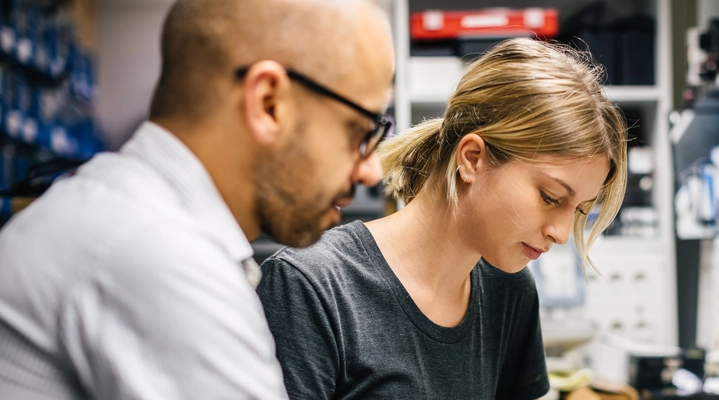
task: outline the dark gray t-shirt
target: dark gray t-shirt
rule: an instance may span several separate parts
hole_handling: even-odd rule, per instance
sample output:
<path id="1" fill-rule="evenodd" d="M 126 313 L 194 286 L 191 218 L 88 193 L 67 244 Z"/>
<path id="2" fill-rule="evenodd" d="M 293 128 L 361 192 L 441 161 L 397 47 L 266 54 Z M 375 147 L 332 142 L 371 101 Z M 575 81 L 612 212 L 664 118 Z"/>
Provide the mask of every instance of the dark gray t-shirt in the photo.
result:
<path id="1" fill-rule="evenodd" d="M 282 249 L 262 264 L 263 277 L 258 290 L 275 341 L 288 392 L 292 399 L 529 399 L 541 397 L 549 388 L 539 321 L 537 292 L 531 273 L 527 269 L 515 274 L 507 274 L 480 259 L 471 275 L 471 295 L 466 315 L 457 327 L 447 328 L 435 324 L 421 312 L 386 262 L 371 234 L 362 222 L 358 221 L 327 231 L 317 245 L 304 249 Z"/>

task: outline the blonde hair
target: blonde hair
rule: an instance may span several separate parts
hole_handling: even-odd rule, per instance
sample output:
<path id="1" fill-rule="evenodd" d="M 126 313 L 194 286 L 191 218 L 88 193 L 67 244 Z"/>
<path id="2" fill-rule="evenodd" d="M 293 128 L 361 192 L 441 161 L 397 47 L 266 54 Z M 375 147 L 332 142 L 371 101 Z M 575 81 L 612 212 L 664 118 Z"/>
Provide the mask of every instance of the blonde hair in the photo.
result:
<path id="1" fill-rule="evenodd" d="M 627 130 L 625 120 L 619 109 L 604 96 L 602 82 L 604 71 L 588 54 L 563 45 L 520 38 L 503 41 L 471 64 L 448 101 L 444 117 L 427 120 L 404 133 L 381 144 L 378 151 L 385 173 L 384 181 L 387 194 L 408 203 L 431 182 L 444 177 L 445 185 L 438 185 L 451 203 L 457 204 L 457 173 L 456 154 L 459 142 L 467 134 L 478 134 L 486 142 L 486 155 L 493 167 L 515 160 L 531 161 L 538 155 L 560 156 L 569 159 L 606 156 L 610 163 L 610 172 L 593 205 L 602 206 L 587 240 L 584 234 L 588 216 L 577 212 L 573 221 L 575 244 L 585 266 L 589 262 L 588 251 L 594 241 L 616 216 L 621 206 L 626 188 L 627 160 L 626 144 Z"/>

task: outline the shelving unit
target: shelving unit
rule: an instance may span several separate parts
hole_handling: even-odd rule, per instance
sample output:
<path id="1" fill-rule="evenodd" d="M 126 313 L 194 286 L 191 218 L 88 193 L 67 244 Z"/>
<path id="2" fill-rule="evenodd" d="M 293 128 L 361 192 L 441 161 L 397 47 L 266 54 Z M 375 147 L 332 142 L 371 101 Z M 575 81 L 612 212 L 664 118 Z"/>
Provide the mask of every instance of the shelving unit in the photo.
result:
<path id="1" fill-rule="evenodd" d="M 0 202 L 0 226 L 44 190 L 55 177 L 66 170 L 59 166 L 74 167 L 102 149 L 94 113 L 95 87 L 95 59 L 94 0 L 81 0 L 70 2 L 47 0 L 5 2 L 0 9 L 0 189 L 4 190 Z M 46 171 L 47 175 L 29 180 L 30 171 Z"/>
<path id="2" fill-rule="evenodd" d="M 678 340 L 676 286 L 676 270 L 673 219 L 673 177 L 670 145 L 668 135 L 668 115 L 672 107 L 670 25 L 670 0 L 609 0 L 608 4 L 624 10 L 641 11 L 654 17 L 656 22 L 655 47 L 655 84 L 650 86 L 607 86 L 606 96 L 621 107 L 631 107 L 641 110 L 643 118 L 640 122 L 647 133 L 647 144 L 654 162 L 653 176 L 652 205 L 658 218 L 656 233 L 649 237 L 605 236 L 598 240 L 590 254 L 603 276 L 588 273 L 584 314 L 597 328 L 599 333 L 615 333 L 657 344 L 676 345 Z M 435 8 L 440 9 L 473 9 L 497 7 L 553 7 L 559 10 L 560 16 L 573 12 L 590 1 L 562 1 L 516 0 L 503 2 L 498 0 L 465 1 L 393 0 L 393 19 L 397 68 L 394 106 L 397 131 L 401 132 L 425 118 L 439 116 L 443 112 L 447 99 L 463 74 L 465 65 L 458 57 L 410 57 L 409 19 L 410 10 Z"/>

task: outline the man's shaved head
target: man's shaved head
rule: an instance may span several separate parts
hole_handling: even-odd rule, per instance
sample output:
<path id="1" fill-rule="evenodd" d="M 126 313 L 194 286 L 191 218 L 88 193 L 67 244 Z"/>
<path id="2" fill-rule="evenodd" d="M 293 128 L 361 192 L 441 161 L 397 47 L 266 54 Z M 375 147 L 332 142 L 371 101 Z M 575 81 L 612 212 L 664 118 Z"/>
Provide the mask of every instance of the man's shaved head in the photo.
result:
<path id="1" fill-rule="evenodd" d="M 363 57 L 373 57 L 356 37 L 367 32 L 369 27 L 389 32 L 389 26 L 382 10 L 370 0 L 178 0 L 171 9 L 165 21 L 162 37 L 162 72 L 151 106 L 150 115 L 152 119 L 169 117 L 190 120 L 201 119 L 222 100 L 218 86 L 233 79 L 233 72 L 237 67 L 246 66 L 260 60 L 271 60 L 311 75 L 327 85 L 347 78 Z"/>
<path id="2" fill-rule="evenodd" d="M 162 73 L 151 104 L 150 119 L 176 135 L 202 162 L 229 208 L 250 240 L 263 231 L 277 242 L 294 246 L 305 246 L 317 241 L 324 230 L 340 221 L 338 208 L 351 199 L 354 185 L 376 186 L 381 176 L 381 166 L 375 154 L 362 159 L 360 150 L 374 128 L 376 119 L 330 96 L 313 90 L 287 74 L 283 67 L 289 68 L 372 114 L 383 112 L 387 106 L 394 69 L 394 53 L 389 22 L 383 10 L 371 0 L 177 0 L 166 17 L 162 37 Z M 236 76 L 237 68 L 249 67 L 243 77 Z"/>

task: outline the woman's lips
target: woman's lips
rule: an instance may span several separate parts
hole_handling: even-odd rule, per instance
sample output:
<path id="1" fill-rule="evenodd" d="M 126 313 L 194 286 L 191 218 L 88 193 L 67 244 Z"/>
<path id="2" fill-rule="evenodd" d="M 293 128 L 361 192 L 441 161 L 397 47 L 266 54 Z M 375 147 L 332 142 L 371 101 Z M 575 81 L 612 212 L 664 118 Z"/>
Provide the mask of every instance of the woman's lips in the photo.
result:
<path id="1" fill-rule="evenodd" d="M 526 254 L 531 260 L 535 260 L 539 258 L 544 252 L 544 251 L 535 248 L 524 243 L 522 243 L 523 246 Z"/>

